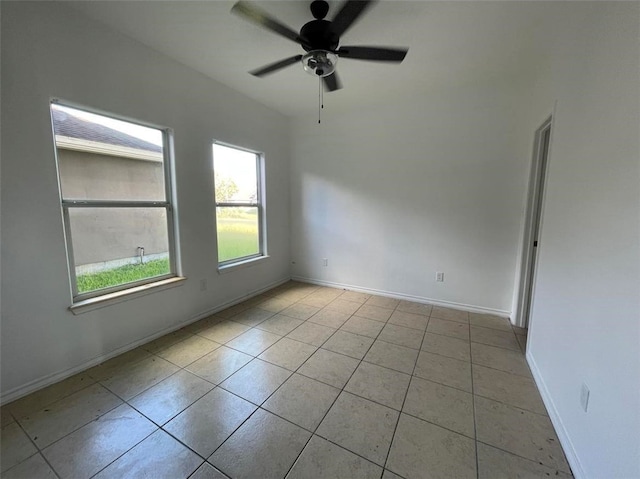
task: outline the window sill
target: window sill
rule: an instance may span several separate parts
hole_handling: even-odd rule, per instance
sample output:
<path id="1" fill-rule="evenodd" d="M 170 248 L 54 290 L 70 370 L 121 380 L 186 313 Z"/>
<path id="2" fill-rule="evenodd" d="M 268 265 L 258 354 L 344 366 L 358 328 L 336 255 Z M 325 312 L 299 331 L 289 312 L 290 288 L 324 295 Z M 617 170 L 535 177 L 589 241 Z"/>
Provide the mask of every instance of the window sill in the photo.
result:
<path id="1" fill-rule="evenodd" d="M 74 315 L 77 315 L 126 301 L 160 291 L 183 285 L 187 277 L 174 277 L 138 286 L 125 290 L 111 293 L 101 296 L 80 301 L 68 307 Z"/>
<path id="2" fill-rule="evenodd" d="M 246 268 L 254 266 L 263 262 L 270 258 L 267 254 L 262 256 L 248 259 L 243 261 L 239 261 L 234 263 L 218 267 L 218 274 L 226 274 L 237 270 Z"/>

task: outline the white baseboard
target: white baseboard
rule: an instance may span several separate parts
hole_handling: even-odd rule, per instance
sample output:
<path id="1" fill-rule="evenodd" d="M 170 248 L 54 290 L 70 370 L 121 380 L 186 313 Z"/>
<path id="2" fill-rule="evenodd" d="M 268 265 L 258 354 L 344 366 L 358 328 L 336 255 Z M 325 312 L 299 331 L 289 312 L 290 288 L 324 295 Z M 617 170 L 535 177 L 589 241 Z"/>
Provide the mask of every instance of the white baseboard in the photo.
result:
<path id="1" fill-rule="evenodd" d="M 491 314 L 507 318 L 509 318 L 511 313 L 510 311 L 501 310 L 460 303 L 439 300 L 393 292 L 361 287 L 352 285 L 296 276 L 292 276 L 292 280 L 314 284 L 338 288 L 347 289 L 352 291 L 378 295 L 398 299 L 433 305 L 437 306 L 453 308 L 467 311 L 485 314 Z"/>
<path id="2" fill-rule="evenodd" d="M 240 303 L 289 281 L 288 277 L 269 284 L 259 289 L 248 293 L 240 297 L 226 302 L 215 307 L 199 313 L 177 324 L 171 326 L 153 334 L 138 340 L 105 354 L 101 355 L 72 368 L 62 371 L 44 376 L 2 393 L 0 400 L 0 405 L 3 405 L 51 385 L 88 369 L 126 352 L 167 334 L 182 328 L 192 323 L 200 320 L 234 305 Z"/>
<path id="3" fill-rule="evenodd" d="M 573 474 L 576 479 L 582 479 L 587 477 L 585 473 L 580 460 L 567 431 L 557 410 L 531 352 L 527 350 L 526 357 L 534 379 L 550 418 L 566 457 Z"/>

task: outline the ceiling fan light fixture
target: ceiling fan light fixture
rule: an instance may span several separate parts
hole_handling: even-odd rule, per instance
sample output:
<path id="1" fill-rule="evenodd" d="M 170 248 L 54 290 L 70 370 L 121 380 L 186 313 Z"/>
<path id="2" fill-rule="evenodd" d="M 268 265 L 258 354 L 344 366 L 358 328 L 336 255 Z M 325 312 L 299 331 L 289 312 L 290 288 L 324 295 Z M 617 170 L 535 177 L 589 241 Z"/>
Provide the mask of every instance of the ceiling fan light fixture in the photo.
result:
<path id="1" fill-rule="evenodd" d="M 304 70 L 314 76 L 321 77 L 325 77 L 333 74 L 336 68 L 338 57 L 336 54 L 326 50 L 312 50 L 303 56 L 301 60 Z"/>

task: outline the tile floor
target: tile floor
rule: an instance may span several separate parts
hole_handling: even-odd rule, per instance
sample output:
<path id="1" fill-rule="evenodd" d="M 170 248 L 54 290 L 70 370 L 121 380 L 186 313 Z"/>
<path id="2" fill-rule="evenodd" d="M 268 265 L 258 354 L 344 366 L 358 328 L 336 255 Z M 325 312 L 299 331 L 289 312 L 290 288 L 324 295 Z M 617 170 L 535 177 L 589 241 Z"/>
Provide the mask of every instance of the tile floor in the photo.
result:
<path id="1" fill-rule="evenodd" d="M 570 470 L 523 356 L 527 333 L 501 318 L 301 283 L 291 282 L 122 355 L 75 376 L 2 407 L 1 478 L 216 478 L 456 478 L 571 477 Z"/>

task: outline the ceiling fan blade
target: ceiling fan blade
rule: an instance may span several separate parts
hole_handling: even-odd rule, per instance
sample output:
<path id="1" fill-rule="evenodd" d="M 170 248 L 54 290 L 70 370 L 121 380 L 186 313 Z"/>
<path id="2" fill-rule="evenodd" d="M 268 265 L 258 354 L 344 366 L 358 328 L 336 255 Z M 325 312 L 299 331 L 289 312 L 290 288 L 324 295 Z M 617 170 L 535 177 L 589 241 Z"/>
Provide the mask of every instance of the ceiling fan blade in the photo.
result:
<path id="1" fill-rule="evenodd" d="M 302 55 L 298 55 L 273 63 L 252 71 L 249 73 L 255 76 L 260 77 L 276 71 L 300 61 L 302 59 Z"/>
<path id="2" fill-rule="evenodd" d="M 335 16 L 332 22 L 331 27 L 332 31 L 339 37 L 363 14 L 366 9 L 374 3 L 374 0 L 347 0 L 339 12 Z"/>
<path id="3" fill-rule="evenodd" d="M 330 75 L 323 77 L 324 86 L 327 91 L 331 92 L 342 88 L 342 84 L 336 72 L 335 72 Z"/>
<path id="4" fill-rule="evenodd" d="M 402 62 L 409 50 L 405 48 L 367 47 L 369 46 L 343 46 L 336 51 L 339 57 L 375 61 L 398 62 Z"/>
<path id="5" fill-rule="evenodd" d="M 251 22 L 278 34 L 299 44 L 305 44 L 304 40 L 299 35 L 299 34 L 287 26 L 281 23 L 259 8 L 246 1 L 240 0 L 232 7 L 231 12 L 236 14 Z"/>

